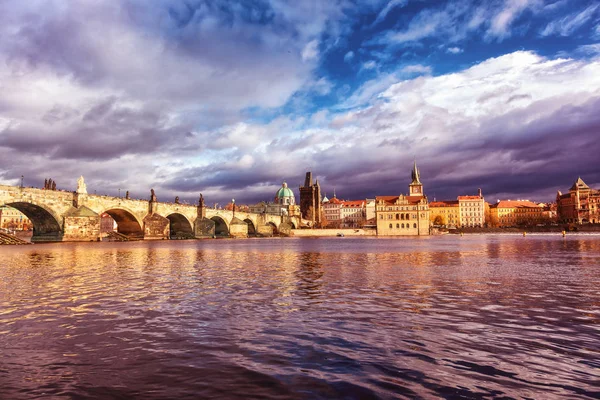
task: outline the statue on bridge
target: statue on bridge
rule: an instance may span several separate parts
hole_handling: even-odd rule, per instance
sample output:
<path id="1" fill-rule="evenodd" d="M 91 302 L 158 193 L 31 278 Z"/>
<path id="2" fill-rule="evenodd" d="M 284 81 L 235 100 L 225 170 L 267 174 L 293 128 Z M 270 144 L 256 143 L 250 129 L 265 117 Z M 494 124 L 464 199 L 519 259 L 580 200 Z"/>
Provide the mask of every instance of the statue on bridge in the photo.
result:
<path id="1" fill-rule="evenodd" d="M 180 204 L 180 201 L 179 196 L 176 196 L 175 199 L 175 204 Z"/>
<path id="2" fill-rule="evenodd" d="M 83 176 L 81 175 L 78 180 L 77 183 L 77 191 L 75 191 L 79 194 L 87 194 L 87 185 L 85 184 Z"/>
<path id="3" fill-rule="evenodd" d="M 125 199 L 129 200 L 130 198 L 130 196 L 129 191 L 126 191 Z"/>
<path id="4" fill-rule="evenodd" d="M 157 197 L 156 197 L 154 189 L 151 189 L 151 194 L 150 201 L 153 202 L 157 202 Z"/>
<path id="5" fill-rule="evenodd" d="M 200 192 L 199 202 L 198 200 L 198 206 L 202 207 L 203 209 L 205 205 L 203 196 Z"/>
<path id="6" fill-rule="evenodd" d="M 56 182 L 52 180 L 51 190 L 56 191 Z"/>

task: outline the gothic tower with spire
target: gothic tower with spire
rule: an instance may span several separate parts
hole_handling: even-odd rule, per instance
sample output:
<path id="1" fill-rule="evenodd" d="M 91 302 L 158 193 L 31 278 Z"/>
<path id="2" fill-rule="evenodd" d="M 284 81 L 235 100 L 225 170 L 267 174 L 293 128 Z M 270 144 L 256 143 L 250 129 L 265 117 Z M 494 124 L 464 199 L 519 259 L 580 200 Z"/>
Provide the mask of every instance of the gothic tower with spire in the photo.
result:
<path id="1" fill-rule="evenodd" d="M 412 196 L 416 196 L 423 197 L 424 195 L 422 182 L 421 184 L 420 179 L 420 175 L 415 159 L 414 164 L 414 166 L 411 173 L 412 181 L 410 185 L 409 186 L 409 195 Z"/>

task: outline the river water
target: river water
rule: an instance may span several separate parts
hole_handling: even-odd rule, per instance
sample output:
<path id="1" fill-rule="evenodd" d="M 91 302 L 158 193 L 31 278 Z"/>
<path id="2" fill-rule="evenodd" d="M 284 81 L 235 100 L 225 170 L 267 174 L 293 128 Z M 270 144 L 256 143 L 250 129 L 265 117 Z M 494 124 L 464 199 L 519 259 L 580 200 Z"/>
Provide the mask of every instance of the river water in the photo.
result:
<path id="1" fill-rule="evenodd" d="M 512 236 L 476 235 L 397 239 L 358 238 L 213 240 L 112 243 L 71 243 L 0 247 L 0 399 L 95 398 L 137 399 L 232 398 L 326 399 L 337 398 L 506 398 L 567 399 L 600 398 L 600 236 Z"/>

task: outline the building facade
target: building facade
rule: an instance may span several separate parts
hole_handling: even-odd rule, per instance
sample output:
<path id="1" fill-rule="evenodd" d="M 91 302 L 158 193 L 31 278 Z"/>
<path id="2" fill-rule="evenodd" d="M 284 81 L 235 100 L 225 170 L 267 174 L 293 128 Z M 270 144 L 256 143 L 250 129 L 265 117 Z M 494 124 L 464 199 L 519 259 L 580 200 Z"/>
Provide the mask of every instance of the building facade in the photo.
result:
<path id="1" fill-rule="evenodd" d="M 430 220 L 433 225 L 441 225 L 451 227 L 456 227 L 460 225 L 460 211 L 459 204 L 458 200 L 456 201 L 437 201 L 429 203 L 430 216 Z"/>
<path id="2" fill-rule="evenodd" d="M 546 213 L 546 205 L 532 202 L 528 200 L 501 200 L 490 206 L 490 225 L 496 227 L 504 227 L 527 226 L 541 224 L 545 224 L 552 221 L 550 220 L 551 214 Z"/>
<path id="3" fill-rule="evenodd" d="M 322 214 L 321 203 L 321 192 L 318 180 L 313 184 L 312 173 L 307 171 L 304 186 L 299 187 L 300 195 L 300 212 L 302 218 L 310 221 L 312 226 L 320 226 Z"/>
<path id="4" fill-rule="evenodd" d="M 322 224 L 327 227 L 333 228 L 337 228 L 341 227 L 341 213 L 342 201 L 338 199 L 334 193 L 333 199 L 326 199 L 322 204 L 323 215 L 323 219 Z"/>
<path id="5" fill-rule="evenodd" d="M 557 207 L 557 217 L 560 222 L 581 224 L 588 223 L 600 223 L 600 190 L 596 190 L 592 189 L 579 177 L 570 189 L 568 193 L 564 194 L 558 191 L 556 199 Z"/>
<path id="6" fill-rule="evenodd" d="M 485 222 L 485 215 L 486 207 L 484 198 L 480 188 L 478 191 L 478 195 L 474 196 L 458 196 L 457 201 L 458 199 L 460 218 L 459 224 L 463 227 L 483 227 Z"/>
<path id="7" fill-rule="evenodd" d="M 279 188 L 275 195 L 273 202 L 261 202 L 257 204 L 248 206 L 248 211 L 252 213 L 263 214 L 295 216 L 299 214 L 299 208 L 296 204 L 295 200 L 295 196 L 293 192 L 288 186 L 286 182 L 283 182 L 281 188 Z M 236 205 L 236 210 L 238 209 Z"/>
<path id="8" fill-rule="evenodd" d="M 0 228 L 10 230 L 29 230 L 33 228 L 33 225 L 29 219 L 22 213 L 16 209 L 11 207 L 5 206 L 0 206 Z"/>
<path id="9" fill-rule="evenodd" d="M 411 175 L 412 181 L 409 187 L 409 195 L 389 196 L 376 196 L 376 206 L 377 236 L 421 236 L 430 234 L 429 226 L 430 226 L 429 206 L 427 198 L 424 194 L 419 172 L 415 161 Z"/>
<path id="10" fill-rule="evenodd" d="M 343 201 L 340 208 L 341 226 L 343 228 L 360 228 L 364 226 L 366 222 L 366 204 L 365 200 L 352 200 L 348 201 Z"/>

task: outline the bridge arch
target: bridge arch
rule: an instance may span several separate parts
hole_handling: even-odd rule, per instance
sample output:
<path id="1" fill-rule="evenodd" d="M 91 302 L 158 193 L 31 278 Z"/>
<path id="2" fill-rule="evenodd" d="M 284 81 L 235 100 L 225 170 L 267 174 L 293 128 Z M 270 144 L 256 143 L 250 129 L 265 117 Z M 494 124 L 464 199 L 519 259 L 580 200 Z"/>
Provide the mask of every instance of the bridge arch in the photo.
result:
<path id="1" fill-rule="evenodd" d="M 33 232 L 32 241 L 57 241 L 62 239 L 62 233 L 63 233 L 60 220 L 53 211 L 45 206 L 37 204 L 17 201 L 18 202 L 13 202 L 2 204 L 16 209 L 25 215 L 33 224 Z"/>
<path id="2" fill-rule="evenodd" d="M 228 236 L 229 234 L 229 227 L 227 223 L 222 217 L 218 216 L 212 216 L 211 220 L 215 222 L 215 235 L 218 236 Z"/>
<path id="3" fill-rule="evenodd" d="M 144 234 L 143 227 L 143 223 L 137 218 L 133 212 L 123 207 L 111 207 L 99 214 L 101 215 L 105 213 L 109 215 L 114 219 L 117 224 L 117 232 L 129 236 L 134 237 L 143 238 Z"/>
<path id="4" fill-rule="evenodd" d="M 249 218 L 247 218 L 243 220 L 245 221 L 248 226 L 248 235 L 252 235 L 252 236 L 256 235 L 256 228 L 253 221 Z"/>
<path id="5" fill-rule="evenodd" d="M 168 215 L 166 219 L 169 219 L 170 224 L 169 228 L 171 237 L 179 236 L 182 237 L 189 237 L 193 236 L 194 232 L 192 224 L 186 216 L 180 213 L 175 212 Z"/>
<path id="6" fill-rule="evenodd" d="M 273 222 L 267 222 L 266 225 L 271 227 L 273 235 L 277 235 L 279 233 L 277 225 Z"/>

